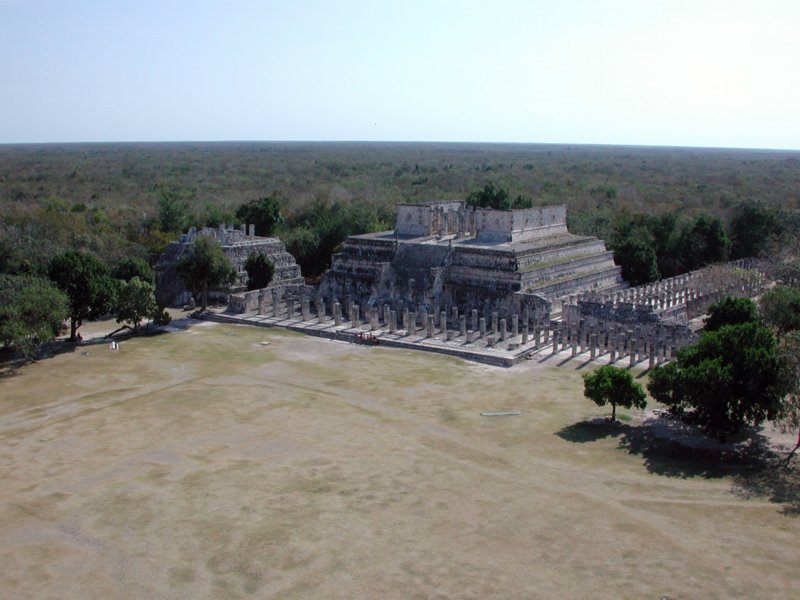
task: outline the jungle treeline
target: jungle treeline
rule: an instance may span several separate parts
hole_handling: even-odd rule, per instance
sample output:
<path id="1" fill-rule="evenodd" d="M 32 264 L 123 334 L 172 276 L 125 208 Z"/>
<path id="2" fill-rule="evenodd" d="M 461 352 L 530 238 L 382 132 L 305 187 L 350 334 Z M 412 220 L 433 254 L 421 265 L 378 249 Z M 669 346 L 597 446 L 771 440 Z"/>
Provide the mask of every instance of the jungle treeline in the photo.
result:
<path id="1" fill-rule="evenodd" d="M 570 231 L 603 237 L 623 261 L 631 264 L 628 274 L 633 283 L 669 276 L 703 262 L 754 253 L 791 253 L 800 200 L 800 153 L 783 151 L 501 144 L 379 143 L 179 143 L 0 145 L 0 273 L 44 275 L 53 256 L 72 249 L 91 253 L 111 267 L 126 258 L 137 257 L 152 263 L 168 241 L 188 227 L 257 221 L 259 207 L 277 212 L 270 227 L 257 226 L 258 235 L 279 235 L 298 259 L 307 276 L 316 276 L 328 266 L 330 255 L 347 235 L 392 228 L 395 203 L 466 198 L 489 186 L 522 205 L 564 203 L 568 206 Z M 756 229 L 763 242 L 752 246 Z M 757 228 L 744 226 L 754 217 Z"/>

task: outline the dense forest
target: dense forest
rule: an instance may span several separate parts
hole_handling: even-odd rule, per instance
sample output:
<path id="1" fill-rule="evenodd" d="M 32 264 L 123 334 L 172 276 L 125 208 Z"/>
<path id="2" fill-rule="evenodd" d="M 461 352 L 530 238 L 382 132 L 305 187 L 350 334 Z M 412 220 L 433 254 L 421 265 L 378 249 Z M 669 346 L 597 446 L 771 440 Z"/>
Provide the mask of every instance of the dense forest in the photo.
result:
<path id="1" fill-rule="evenodd" d="M 150 299 L 153 282 L 150 267 L 169 241 L 191 226 L 255 223 L 257 235 L 278 235 L 297 259 L 307 277 L 316 278 L 329 266 L 331 255 L 348 235 L 392 228 L 395 203 L 464 198 L 470 205 L 507 209 L 562 202 L 568 206 L 568 226 L 573 233 L 597 235 L 608 243 L 627 281 L 636 285 L 732 258 L 763 255 L 796 261 L 800 232 L 800 152 L 706 149 L 488 144 L 384 143 L 146 143 L 126 144 L 0 145 L 0 293 L 9 299 L 28 298 L 28 305 L 5 303 L 0 338 L 31 341 L 48 337 L 32 324 L 59 321 L 40 314 L 62 315 L 69 299 L 73 337 L 82 319 L 110 310 L 127 316 L 133 328 L 144 318 L 159 318 L 163 313 Z M 50 294 L 47 304 L 40 300 L 49 280 L 69 297 Z M 69 282 L 82 276 L 80 286 Z M 78 291 L 85 295 L 76 306 Z"/>

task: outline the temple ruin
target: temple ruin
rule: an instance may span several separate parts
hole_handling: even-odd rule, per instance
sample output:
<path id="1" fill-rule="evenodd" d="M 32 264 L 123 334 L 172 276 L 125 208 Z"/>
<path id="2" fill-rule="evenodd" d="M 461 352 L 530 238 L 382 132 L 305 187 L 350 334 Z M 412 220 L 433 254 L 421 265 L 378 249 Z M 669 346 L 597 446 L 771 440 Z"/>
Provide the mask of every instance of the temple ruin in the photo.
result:
<path id="1" fill-rule="evenodd" d="M 632 367 L 646 362 L 648 368 L 672 359 L 677 349 L 697 339 L 689 321 L 706 312 L 710 304 L 725 296 L 751 297 L 761 292 L 768 280 L 760 263 L 748 260 L 714 266 L 632 289 L 623 279 L 603 241 L 595 237 L 574 235 L 567 231 L 564 205 L 505 211 L 468 208 L 463 202 L 441 202 L 419 205 L 399 205 L 395 230 L 348 237 L 317 287 L 292 277 L 271 288 L 230 294 L 226 312 L 209 312 L 205 318 L 267 327 L 278 326 L 322 337 L 442 353 L 499 366 L 511 366 L 527 358 L 600 360 Z"/>
<path id="2" fill-rule="evenodd" d="M 339 253 L 333 255 L 331 268 L 323 278 L 320 289 L 323 296 L 345 298 L 368 307 L 387 304 L 399 311 L 403 308 L 432 310 L 438 307 L 457 308 L 462 312 L 476 311 L 487 319 L 495 311 L 505 317 L 528 310 L 542 317 L 560 305 L 560 298 L 586 291 L 608 292 L 627 287 L 603 241 L 595 237 L 573 235 L 566 230 L 566 206 L 560 205 L 518 210 L 473 209 L 462 202 L 439 202 L 419 205 L 399 204 L 394 231 L 348 237 Z"/>
<path id="3" fill-rule="evenodd" d="M 176 241 L 169 244 L 155 264 L 157 301 L 164 306 L 177 306 L 185 304 L 191 300 L 191 294 L 186 288 L 176 269 L 178 262 L 197 237 L 202 236 L 212 237 L 220 242 L 223 252 L 237 271 L 237 279 L 227 291 L 209 293 L 213 297 L 215 293 L 223 300 L 227 299 L 229 293 L 241 292 L 247 289 L 247 273 L 243 266 L 249 255 L 255 253 L 262 253 L 268 256 L 275 268 L 272 281 L 267 289 L 279 289 L 288 285 L 303 285 L 303 280 L 300 269 L 292 255 L 286 251 L 284 244 L 277 238 L 255 236 L 255 225 L 241 225 L 238 230 L 230 226 L 222 225 L 218 228 L 191 228 Z"/>

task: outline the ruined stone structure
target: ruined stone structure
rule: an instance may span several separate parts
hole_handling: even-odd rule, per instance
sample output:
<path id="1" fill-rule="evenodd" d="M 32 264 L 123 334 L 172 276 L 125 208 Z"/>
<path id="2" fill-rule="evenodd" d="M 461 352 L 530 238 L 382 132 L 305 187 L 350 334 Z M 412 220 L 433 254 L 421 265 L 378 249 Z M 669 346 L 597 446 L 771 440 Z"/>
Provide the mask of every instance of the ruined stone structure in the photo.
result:
<path id="1" fill-rule="evenodd" d="M 333 256 L 331 269 L 323 277 L 320 290 L 324 297 L 342 299 L 372 308 L 387 304 L 397 311 L 423 309 L 437 314 L 444 309 L 448 316 L 455 307 L 463 314 L 476 309 L 481 317 L 489 318 L 495 312 L 504 317 L 527 310 L 541 317 L 549 313 L 562 297 L 587 290 L 612 291 L 627 287 L 604 242 L 595 237 L 572 235 L 566 229 L 566 206 L 552 206 L 518 210 L 471 209 L 461 202 L 442 202 L 422 205 L 399 205 L 395 231 L 352 236 L 345 242 L 340 253 Z"/>
<path id="2" fill-rule="evenodd" d="M 237 281 L 230 287 L 229 292 L 237 292 L 247 289 L 247 273 L 243 267 L 248 256 L 253 253 L 263 253 L 269 257 L 275 267 L 275 272 L 268 290 L 303 284 L 300 268 L 292 255 L 287 252 L 283 243 L 277 238 L 255 236 L 255 225 L 241 225 L 238 230 L 222 224 L 219 228 L 203 228 L 199 230 L 193 227 L 177 241 L 170 243 L 155 265 L 158 303 L 167 306 L 183 305 L 192 297 L 176 271 L 177 262 L 198 236 L 210 236 L 219 241 L 226 256 L 237 271 Z"/>
<path id="3" fill-rule="evenodd" d="M 689 320 L 706 312 L 710 304 L 727 295 L 752 297 L 762 290 L 767 280 L 761 265 L 749 260 L 713 266 L 634 289 L 626 285 L 603 242 L 597 238 L 572 235 L 566 229 L 566 208 L 559 206 L 513 211 L 472 210 L 459 201 L 399 206 L 395 231 L 349 237 L 318 288 L 295 280 L 282 286 L 231 295 L 228 315 L 212 314 L 207 318 L 265 326 L 286 327 L 319 336 L 437 352 L 507 367 L 537 355 L 539 361 L 564 357 L 632 366 L 646 364 L 648 368 L 672 359 L 677 349 L 697 339 Z"/>

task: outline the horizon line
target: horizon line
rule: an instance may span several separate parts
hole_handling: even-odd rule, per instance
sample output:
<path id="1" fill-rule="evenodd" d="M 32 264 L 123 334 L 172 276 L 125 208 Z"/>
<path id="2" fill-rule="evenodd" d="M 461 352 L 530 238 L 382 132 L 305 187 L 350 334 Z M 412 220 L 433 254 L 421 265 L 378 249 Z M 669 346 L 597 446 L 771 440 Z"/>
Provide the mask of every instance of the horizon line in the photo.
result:
<path id="1" fill-rule="evenodd" d="M 372 145 L 383 144 L 406 145 L 475 145 L 498 146 L 555 146 L 568 147 L 572 146 L 614 148 L 671 149 L 696 150 L 749 151 L 780 152 L 800 152 L 800 147 L 795 148 L 729 146 L 699 146 L 668 144 L 606 143 L 596 142 L 530 142 L 508 141 L 459 141 L 437 140 L 342 140 L 260 139 L 201 139 L 196 140 L 119 140 L 89 141 L 85 140 L 69 141 L 0 142 L 0 147 L 19 146 L 97 145 L 133 145 L 224 144 L 313 144 L 317 145 L 332 144 L 355 144 Z"/>

